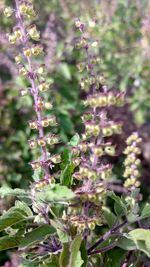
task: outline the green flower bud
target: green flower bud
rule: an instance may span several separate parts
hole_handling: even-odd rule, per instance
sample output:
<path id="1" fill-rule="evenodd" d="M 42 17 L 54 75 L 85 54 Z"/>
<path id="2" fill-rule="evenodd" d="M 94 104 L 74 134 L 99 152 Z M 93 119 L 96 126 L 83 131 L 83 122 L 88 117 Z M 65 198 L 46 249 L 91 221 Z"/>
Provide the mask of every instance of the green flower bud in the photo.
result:
<path id="1" fill-rule="evenodd" d="M 46 73 L 45 64 L 41 64 L 38 69 L 37 72 L 37 73 L 41 75 Z"/>
<path id="2" fill-rule="evenodd" d="M 75 158 L 74 160 L 73 158 L 73 163 L 75 166 L 79 166 L 79 165 L 81 161 L 79 158 Z"/>
<path id="3" fill-rule="evenodd" d="M 40 34 L 37 30 L 36 25 L 31 25 L 28 29 L 28 33 L 31 38 L 36 41 L 39 41 L 40 39 Z"/>
<path id="4" fill-rule="evenodd" d="M 108 137 L 112 135 L 113 133 L 113 129 L 112 131 L 111 127 L 106 127 L 102 128 L 102 133 L 104 137 Z"/>
<path id="5" fill-rule="evenodd" d="M 26 76 L 28 72 L 26 68 L 22 65 L 19 65 L 19 74 L 23 76 Z"/>
<path id="6" fill-rule="evenodd" d="M 78 146 L 81 152 L 86 152 L 88 147 L 87 144 L 88 143 L 83 142 L 78 145 Z"/>
<path id="7" fill-rule="evenodd" d="M 37 147 L 37 141 L 34 139 L 28 141 L 29 143 L 30 148 L 33 149 Z"/>
<path id="8" fill-rule="evenodd" d="M 89 222 L 88 224 L 88 228 L 91 230 L 94 230 L 95 228 L 95 222 L 93 221 L 94 222 Z"/>
<path id="9" fill-rule="evenodd" d="M 22 37 L 22 33 L 20 29 L 21 28 L 16 28 L 14 31 L 14 36 L 15 34 L 16 39 L 21 39 Z"/>
<path id="10" fill-rule="evenodd" d="M 62 155 L 59 154 L 51 156 L 50 160 L 55 164 L 57 164 L 61 162 L 61 156 Z"/>
<path id="11" fill-rule="evenodd" d="M 83 63 L 78 63 L 77 66 L 78 71 L 81 72 L 83 71 L 85 67 Z"/>
<path id="12" fill-rule="evenodd" d="M 100 75 L 97 79 L 100 84 L 103 85 L 106 83 L 106 80 L 104 76 L 102 75 Z"/>
<path id="13" fill-rule="evenodd" d="M 56 135 L 52 134 L 48 134 L 47 136 L 46 134 L 46 140 L 47 144 L 52 145 L 59 143 L 59 137 Z"/>
<path id="14" fill-rule="evenodd" d="M 7 6 L 8 7 L 5 7 L 3 12 L 5 17 L 10 17 L 13 13 L 13 9 L 11 7 Z"/>
<path id="15" fill-rule="evenodd" d="M 96 195 L 94 194 L 88 194 L 88 200 L 92 202 L 95 202 L 96 200 Z"/>
<path id="16" fill-rule="evenodd" d="M 42 81 L 39 86 L 39 91 L 43 92 L 48 90 L 50 88 L 49 84 L 45 81 Z"/>
<path id="17" fill-rule="evenodd" d="M 15 44 L 17 40 L 16 36 L 13 34 L 11 35 L 10 36 L 9 34 L 8 39 L 11 44 Z"/>
<path id="18" fill-rule="evenodd" d="M 43 51 L 43 47 L 40 45 L 35 45 L 33 46 L 32 46 L 31 50 L 33 55 L 36 56 L 40 55 Z"/>
<path id="19" fill-rule="evenodd" d="M 24 56 L 29 57 L 31 57 L 32 53 L 31 49 L 29 48 L 24 48 L 23 51 Z"/>
<path id="20" fill-rule="evenodd" d="M 100 147 L 96 146 L 93 148 L 92 149 L 95 155 L 99 157 L 103 156 L 104 152 L 102 147 L 98 146 Z"/>
<path id="21" fill-rule="evenodd" d="M 39 146 L 43 146 L 42 147 L 46 145 L 46 140 L 45 142 L 44 138 L 38 138 L 38 140 L 37 141 Z"/>
<path id="22" fill-rule="evenodd" d="M 48 117 L 43 117 L 41 121 L 41 125 L 44 127 L 48 127 L 49 125 L 49 121 Z"/>
<path id="23" fill-rule="evenodd" d="M 111 156 L 115 156 L 115 147 L 113 146 L 106 146 L 104 150 L 107 155 Z"/>
<path id="24" fill-rule="evenodd" d="M 36 161 L 31 161 L 33 162 L 30 162 L 31 167 L 35 170 L 36 169 L 40 168 L 41 166 L 40 162 Z"/>
<path id="25" fill-rule="evenodd" d="M 115 96 L 111 93 L 109 93 L 107 98 L 108 106 L 115 105 L 116 103 L 116 96 Z"/>
<path id="26" fill-rule="evenodd" d="M 121 134 L 122 132 L 122 124 L 120 123 L 116 124 L 113 124 L 111 127 L 112 129 L 115 134 Z"/>
<path id="27" fill-rule="evenodd" d="M 35 120 L 30 120 L 29 123 L 29 127 L 32 129 L 37 129 L 38 128 L 37 125 L 37 121 Z"/>
<path id="28" fill-rule="evenodd" d="M 21 54 L 18 54 L 15 58 L 15 60 L 16 64 L 20 64 L 22 60 L 22 58 Z"/>

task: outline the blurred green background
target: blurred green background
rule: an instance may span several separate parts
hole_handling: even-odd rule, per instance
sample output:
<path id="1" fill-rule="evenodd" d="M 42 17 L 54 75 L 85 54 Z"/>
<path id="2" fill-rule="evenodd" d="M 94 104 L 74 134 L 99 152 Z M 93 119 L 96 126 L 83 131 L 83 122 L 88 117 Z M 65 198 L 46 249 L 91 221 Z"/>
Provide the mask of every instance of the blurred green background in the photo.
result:
<path id="1" fill-rule="evenodd" d="M 41 41 L 45 48 L 45 61 L 48 71 L 48 78 L 54 80 L 54 85 L 48 100 L 52 100 L 59 125 L 58 130 L 64 145 L 81 127 L 80 115 L 82 114 L 83 109 L 81 101 L 82 95 L 79 82 L 80 76 L 76 69 L 76 65 L 80 60 L 80 54 L 73 49 L 73 40 L 77 34 L 74 25 L 74 19 L 78 17 L 87 23 L 96 18 L 97 24 L 94 33 L 94 37 L 99 43 L 99 54 L 101 59 L 100 70 L 106 76 L 108 87 L 127 92 L 127 105 L 120 116 L 123 120 L 126 128 L 126 136 L 129 132 L 138 128 L 143 138 L 142 152 L 143 170 L 143 184 L 150 185 L 149 179 L 150 161 L 150 61 L 150 0 L 144 0 L 75 0 L 34 0 L 39 19 L 35 22 L 41 31 Z M 6 36 L 13 24 L 13 20 L 7 19 L 0 15 L 0 120 L 1 124 L 0 137 L 0 184 L 7 184 L 12 187 L 21 187 L 26 188 L 29 184 L 32 178 L 31 170 L 28 163 L 35 155 L 30 152 L 27 142 L 30 136 L 30 132 L 27 121 L 33 117 L 32 103 L 32 99 L 28 96 L 23 99 L 19 96 L 19 88 L 27 85 L 27 83 L 23 78 L 18 78 L 16 69 L 13 58 L 15 54 L 15 49 L 9 45 Z M 18 266 L 17 256 L 12 255 L 12 262 L 3 263 L 7 255 L 0 256 L 0 266 L 11 267 Z M 9 198 L 7 201 L 0 200 L 0 212 L 12 205 Z M 13 5 L 13 1 L 8 1 L 0 0 L 0 6 L 7 4 Z"/>

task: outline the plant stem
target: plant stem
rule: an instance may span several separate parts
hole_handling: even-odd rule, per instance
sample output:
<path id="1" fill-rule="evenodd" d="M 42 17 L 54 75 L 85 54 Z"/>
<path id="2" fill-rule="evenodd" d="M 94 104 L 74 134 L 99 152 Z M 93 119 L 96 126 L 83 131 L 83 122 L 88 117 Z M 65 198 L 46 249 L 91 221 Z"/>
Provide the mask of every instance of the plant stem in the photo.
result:
<path id="1" fill-rule="evenodd" d="M 30 57 L 26 57 L 26 60 L 28 64 L 29 77 L 32 89 L 32 91 L 31 92 L 34 100 L 35 110 L 37 116 L 38 128 L 39 132 L 39 136 L 40 138 L 44 138 L 44 130 L 41 122 L 42 118 L 42 116 L 41 112 L 38 108 L 37 102 L 38 100 L 39 92 L 37 84 L 36 86 L 35 78 L 32 61 Z M 27 33 L 25 29 L 23 20 L 19 8 L 19 0 L 15 0 L 16 6 L 16 14 L 22 35 L 22 43 L 26 46 L 28 47 L 29 45 L 28 40 Z M 44 162 L 43 167 L 45 174 L 45 176 L 48 180 L 49 178 L 49 168 L 47 164 L 46 165 L 47 157 L 47 153 L 46 146 L 42 146 L 41 150 L 42 152 L 42 161 Z"/>
<path id="2" fill-rule="evenodd" d="M 121 228 L 127 225 L 128 223 L 126 219 L 125 221 L 117 226 L 114 227 L 107 232 L 93 245 L 88 249 L 88 254 L 92 253 L 90 252 L 92 251 L 98 246 L 105 241 L 113 234 Z"/>
<path id="3" fill-rule="evenodd" d="M 90 255 L 94 255 L 105 252 L 112 249 L 116 246 L 116 242 L 115 242 L 111 244 L 98 250 L 95 250 L 87 254 Z"/>

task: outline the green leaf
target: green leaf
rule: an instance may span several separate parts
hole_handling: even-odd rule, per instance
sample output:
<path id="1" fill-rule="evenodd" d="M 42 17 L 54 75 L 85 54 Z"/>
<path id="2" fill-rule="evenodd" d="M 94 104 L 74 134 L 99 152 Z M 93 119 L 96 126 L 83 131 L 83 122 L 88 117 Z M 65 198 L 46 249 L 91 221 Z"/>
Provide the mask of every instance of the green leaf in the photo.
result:
<path id="1" fill-rule="evenodd" d="M 75 261 L 73 266 L 76 267 L 81 267 L 84 262 L 81 257 L 81 252 L 79 251 L 78 250 Z"/>
<path id="2" fill-rule="evenodd" d="M 82 236 L 77 236 L 70 244 L 69 242 L 64 244 L 63 246 L 63 250 L 60 256 L 59 263 L 60 263 L 60 267 L 81 267 L 84 262 L 82 258 L 81 257 L 81 253 L 80 249 L 82 241 Z M 87 266 L 85 265 L 84 265 L 85 267 Z"/>
<path id="3" fill-rule="evenodd" d="M 68 145 L 73 146 L 77 146 L 78 145 L 80 140 L 80 136 L 77 134 L 75 134 L 71 139 L 69 143 L 68 144 Z"/>
<path id="4" fill-rule="evenodd" d="M 70 69 L 67 63 L 61 63 L 60 65 L 59 63 L 58 70 L 63 76 L 65 78 L 68 80 L 71 80 L 71 74 Z"/>
<path id="5" fill-rule="evenodd" d="M 56 219 L 54 219 L 52 220 L 51 218 L 50 222 L 53 227 L 57 230 L 58 229 L 63 231 L 63 225 L 60 223 L 61 222 Z"/>
<path id="6" fill-rule="evenodd" d="M 127 218 L 128 222 L 132 223 L 136 221 L 137 221 L 138 217 L 139 218 L 137 214 L 129 213 L 127 216 Z"/>
<path id="7" fill-rule="evenodd" d="M 69 242 L 69 237 L 67 233 L 59 229 L 57 229 L 57 232 L 59 239 L 62 243 L 66 243 Z"/>
<path id="8" fill-rule="evenodd" d="M 71 164 L 66 165 L 65 169 L 61 172 L 60 180 L 62 184 L 63 185 L 70 186 L 72 183 L 72 176 L 74 169 L 75 168 L 73 163 L 69 163 Z"/>
<path id="9" fill-rule="evenodd" d="M 126 207 L 125 205 L 119 196 L 117 196 L 114 192 L 110 191 L 107 193 L 107 196 L 114 200 L 115 202 L 114 208 L 117 215 L 120 216 L 127 213 Z"/>
<path id="10" fill-rule="evenodd" d="M 143 209 L 141 214 L 140 218 L 144 219 L 150 217 L 150 204 L 148 203 L 147 202 Z"/>
<path id="11" fill-rule="evenodd" d="M 128 234 L 132 239 L 136 241 L 137 240 L 146 240 L 147 236 L 149 237 L 150 235 L 150 230 L 141 228 L 137 228 L 139 229 L 135 229 L 129 232 Z"/>
<path id="12" fill-rule="evenodd" d="M 70 255 L 70 251 L 69 250 L 70 244 L 69 243 L 65 243 L 63 246 L 63 249 L 60 255 L 59 261 L 60 267 L 67 267 L 69 262 Z"/>
<path id="13" fill-rule="evenodd" d="M 81 244 L 80 250 L 81 254 L 81 259 L 82 257 L 83 261 L 82 267 L 87 267 L 88 263 L 88 257 L 86 245 L 85 241 L 83 240 Z"/>
<path id="14" fill-rule="evenodd" d="M 105 257 L 106 261 L 103 266 L 112 267 L 118 267 L 122 265 L 120 264 L 124 261 L 126 254 L 126 252 L 119 248 L 114 248 L 114 249 L 109 251 L 105 253 Z"/>
<path id="15" fill-rule="evenodd" d="M 103 215 L 106 221 L 106 222 L 110 228 L 114 225 L 117 219 L 117 217 L 111 212 L 109 208 L 105 207 L 103 207 Z"/>
<path id="16" fill-rule="evenodd" d="M 4 236 L 5 237 L 1 237 L 0 240 L 0 251 L 1 251 L 13 248 L 18 247 L 19 243 L 19 238 L 14 237 Z"/>
<path id="17" fill-rule="evenodd" d="M 15 203 L 15 207 L 18 209 L 22 210 L 22 211 L 25 215 L 26 216 L 33 216 L 33 214 L 31 210 L 25 202 L 21 201 L 16 201 Z"/>
<path id="18" fill-rule="evenodd" d="M 80 248 L 82 240 L 82 236 L 77 236 L 72 242 L 70 248 L 70 258 L 69 263 L 67 267 L 81 267 L 83 262 L 82 258 L 81 257 Z"/>
<path id="19" fill-rule="evenodd" d="M 52 202 L 67 201 L 74 198 L 75 196 L 71 189 L 70 189 L 65 186 L 59 185 L 61 184 L 58 184 L 54 185 L 49 185 L 44 187 L 41 191 L 42 192 L 37 193 L 36 196 L 38 199 L 44 202 Z"/>
<path id="20" fill-rule="evenodd" d="M 11 189 L 10 187 L 6 186 L 2 186 L 0 189 L 0 197 L 3 197 L 1 198 L 8 196 L 10 196 L 23 197 L 27 196 L 27 192 L 26 194 L 25 190 L 17 188 L 15 189 Z"/>
<path id="21" fill-rule="evenodd" d="M 59 260 L 58 256 L 56 255 L 50 255 L 49 259 L 42 261 L 42 264 L 41 262 L 40 267 L 60 267 L 58 260 Z"/>
<path id="22" fill-rule="evenodd" d="M 136 246 L 133 240 L 125 237 L 121 237 L 117 243 L 116 246 L 117 246 L 125 250 L 135 250 L 136 248 Z"/>
<path id="23" fill-rule="evenodd" d="M 22 211 L 23 210 L 18 209 L 14 207 L 10 209 L 0 217 L 0 231 L 4 230 L 4 229 L 13 225 L 20 222 L 26 218 L 28 217 L 26 216 L 25 215 Z"/>
<path id="24" fill-rule="evenodd" d="M 137 229 L 133 230 L 128 233 L 128 237 L 133 240 L 138 250 L 142 251 L 143 252 L 149 257 L 150 257 L 150 230 L 146 229 L 138 228 L 140 229 Z"/>
<path id="25" fill-rule="evenodd" d="M 32 177 L 34 181 L 39 181 L 39 179 L 43 179 L 42 178 L 44 174 L 44 173 L 43 169 L 38 168 L 40 169 L 35 169 L 33 174 Z"/>
<path id="26" fill-rule="evenodd" d="M 44 224 L 46 225 L 43 225 L 33 230 L 26 234 L 25 235 L 22 239 L 20 243 L 19 247 L 22 248 L 28 247 L 36 243 L 38 243 L 44 240 L 46 237 L 55 233 L 55 229 L 51 226 Z"/>

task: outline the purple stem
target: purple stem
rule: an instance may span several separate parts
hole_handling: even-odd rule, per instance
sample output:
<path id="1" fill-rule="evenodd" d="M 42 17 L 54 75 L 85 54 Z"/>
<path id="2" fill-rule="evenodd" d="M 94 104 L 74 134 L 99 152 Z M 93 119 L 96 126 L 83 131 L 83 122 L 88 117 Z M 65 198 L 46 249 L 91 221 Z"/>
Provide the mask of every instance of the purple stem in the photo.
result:
<path id="1" fill-rule="evenodd" d="M 94 255 L 105 252 L 112 249 L 116 246 L 116 242 L 115 242 L 111 244 L 98 250 L 94 250 L 94 251 L 88 253 L 88 255 Z"/>
<path id="2" fill-rule="evenodd" d="M 98 246 L 105 241 L 113 234 L 121 228 L 127 225 L 129 223 L 126 221 L 122 222 L 124 223 L 119 224 L 119 225 L 114 227 L 107 232 L 93 245 L 88 249 L 88 254 L 92 252 L 90 251 L 92 251 Z"/>
<path id="3" fill-rule="evenodd" d="M 38 108 L 38 104 L 37 104 L 39 92 L 38 90 L 38 86 L 36 86 L 35 78 L 33 70 L 33 65 L 30 57 L 26 57 L 28 64 L 30 76 L 29 78 L 31 83 L 32 89 L 32 93 L 34 100 L 35 107 L 35 111 L 37 115 L 37 119 L 39 132 L 39 136 L 40 138 L 44 138 L 44 130 L 41 122 L 42 118 L 42 116 L 40 111 Z M 19 0 L 15 0 L 16 4 L 16 16 L 18 20 L 21 32 L 23 37 L 22 36 L 22 41 L 27 47 L 28 45 L 28 39 L 27 34 L 25 30 L 24 24 L 22 18 L 19 8 Z M 46 146 L 42 146 L 42 157 L 44 164 L 43 168 L 44 168 L 45 175 L 48 180 L 49 177 L 49 168 L 47 164 L 44 163 L 47 161 L 47 155 Z"/>

